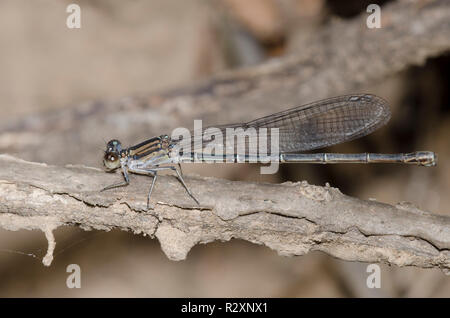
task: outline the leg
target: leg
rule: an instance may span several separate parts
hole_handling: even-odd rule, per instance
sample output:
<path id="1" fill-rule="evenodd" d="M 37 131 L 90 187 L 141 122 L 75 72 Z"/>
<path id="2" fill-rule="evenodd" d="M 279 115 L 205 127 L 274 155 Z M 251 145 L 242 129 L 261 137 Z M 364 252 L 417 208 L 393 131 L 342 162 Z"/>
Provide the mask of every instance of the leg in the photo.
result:
<path id="1" fill-rule="evenodd" d="M 179 180 L 182 184 L 188 193 L 195 202 L 199 205 L 200 205 L 199 201 L 196 199 L 187 186 L 182 176 L 178 170 L 173 166 L 167 166 L 165 167 L 156 167 L 152 168 L 153 171 L 160 170 L 171 170 L 175 171 Z"/>
<path id="2" fill-rule="evenodd" d="M 138 174 L 143 174 L 151 176 L 153 176 L 153 178 L 151 186 L 150 186 L 147 198 L 147 209 L 151 208 L 150 207 L 150 198 L 156 182 L 157 176 L 157 171 L 154 170 L 156 169 L 152 169 L 134 168 L 130 168 L 129 170 L 130 172 L 134 172 Z"/>
<path id="3" fill-rule="evenodd" d="M 175 167 L 171 166 L 170 169 L 174 170 L 177 174 L 178 178 L 185 188 L 188 193 L 197 204 L 198 205 L 200 205 L 199 201 L 196 199 L 189 189 L 185 183 L 183 177 L 182 179 L 182 174 L 180 174 L 180 173 Z M 180 169 L 181 171 L 181 167 L 180 165 Z"/>
<path id="4" fill-rule="evenodd" d="M 153 175 L 153 180 L 148 193 L 147 202 L 147 209 L 149 209 L 150 205 L 150 198 L 156 181 L 157 177 L 157 172 L 155 171 Z"/>
<path id="5" fill-rule="evenodd" d="M 165 167 L 152 167 L 151 169 L 135 168 L 130 168 L 129 171 L 141 174 L 153 175 L 154 177 L 148 194 L 147 207 L 149 207 L 149 200 L 155 184 L 157 176 L 157 171 L 166 170 L 172 170 L 176 172 L 178 178 L 188 193 L 195 202 L 199 205 L 200 205 L 199 201 L 196 199 L 187 186 L 179 172 L 174 166 L 167 166 Z"/>
<path id="6" fill-rule="evenodd" d="M 122 170 L 125 181 L 124 181 L 107 186 L 100 190 L 100 192 L 110 189 L 123 186 L 127 186 L 129 183 L 129 179 L 128 174 L 125 168 L 126 167 L 122 167 Z"/>

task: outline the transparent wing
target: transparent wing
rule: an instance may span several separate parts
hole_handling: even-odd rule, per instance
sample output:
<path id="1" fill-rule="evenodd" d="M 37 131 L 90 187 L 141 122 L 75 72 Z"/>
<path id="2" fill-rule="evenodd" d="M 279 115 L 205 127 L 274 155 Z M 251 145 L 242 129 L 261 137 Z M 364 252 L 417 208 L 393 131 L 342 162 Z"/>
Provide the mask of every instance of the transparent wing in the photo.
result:
<path id="1" fill-rule="evenodd" d="M 243 136 L 255 130 L 260 137 L 260 128 L 267 128 L 268 149 L 270 149 L 272 134 L 270 128 L 278 128 L 279 148 L 280 153 L 293 152 L 301 152 L 325 147 L 362 137 L 371 133 L 386 123 L 391 116 L 387 102 L 376 96 L 368 94 L 357 94 L 336 97 L 315 102 L 270 115 L 245 123 L 207 127 L 200 132 L 191 131 L 191 140 L 174 138 L 173 143 L 185 148 L 190 146 L 194 150 L 194 143 L 202 142 L 203 146 L 208 145 L 221 147 L 225 150 L 235 150 L 236 144 L 232 146 L 226 143 L 227 128 L 234 129 L 241 128 L 237 135 Z M 246 137 L 245 146 L 248 152 L 257 149 L 259 143 L 249 142 L 250 138 Z M 219 132 L 224 138 L 218 137 Z"/>

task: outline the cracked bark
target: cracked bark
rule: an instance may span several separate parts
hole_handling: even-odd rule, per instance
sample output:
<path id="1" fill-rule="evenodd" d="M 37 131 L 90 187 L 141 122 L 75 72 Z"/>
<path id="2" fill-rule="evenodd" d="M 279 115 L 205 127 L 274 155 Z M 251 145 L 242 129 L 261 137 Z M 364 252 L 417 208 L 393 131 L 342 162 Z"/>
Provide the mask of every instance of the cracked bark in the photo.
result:
<path id="1" fill-rule="evenodd" d="M 261 184 L 248 182 L 234 182 L 212 178 L 190 176 L 185 179 L 202 204 L 198 206 L 194 203 L 174 176 L 162 176 L 156 186 L 152 200 L 153 208 L 145 212 L 147 190 L 152 179 L 145 176 L 131 175 L 131 183 L 128 187 L 102 192 L 98 192 L 104 185 L 112 183 L 121 178 L 120 173 L 108 174 L 99 169 L 80 166 L 54 166 L 29 162 L 6 155 L 0 155 L 0 226 L 8 230 L 37 229 L 44 231 L 49 242 L 49 250 L 43 261 L 45 265 L 50 265 L 55 244 L 52 231 L 60 226 L 77 225 L 86 230 L 94 229 L 107 231 L 116 228 L 157 238 L 165 254 L 172 260 L 183 260 L 194 245 L 219 240 L 241 239 L 267 246 L 284 256 L 303 255 L 312 251 L 321 251 L 344 260 L 383 263 L 401 266 L 409 265 L 427 268 L 435 267 L 450 271 L 450 217 L 430 214 L 407 204 L 390 205 L 373 201 L 365 201 L 343 195 L 338 189 L 310 185 L 306 183 Z"/>

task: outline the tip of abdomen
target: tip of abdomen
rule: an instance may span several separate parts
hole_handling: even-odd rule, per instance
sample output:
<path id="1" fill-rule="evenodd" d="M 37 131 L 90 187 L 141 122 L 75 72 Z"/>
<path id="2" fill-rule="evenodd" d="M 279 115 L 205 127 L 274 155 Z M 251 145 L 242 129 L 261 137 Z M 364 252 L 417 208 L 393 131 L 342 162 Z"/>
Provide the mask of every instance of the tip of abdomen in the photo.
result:
<path id="1" fill-rule="evenodd" d="M 436 166 L 438 161 L 437 154 L 433 152 L 427 151 L 418 151 L 420 152 L 416 152 L 416 155 L 418 163 L 419 164 L 423 166 Z"/>

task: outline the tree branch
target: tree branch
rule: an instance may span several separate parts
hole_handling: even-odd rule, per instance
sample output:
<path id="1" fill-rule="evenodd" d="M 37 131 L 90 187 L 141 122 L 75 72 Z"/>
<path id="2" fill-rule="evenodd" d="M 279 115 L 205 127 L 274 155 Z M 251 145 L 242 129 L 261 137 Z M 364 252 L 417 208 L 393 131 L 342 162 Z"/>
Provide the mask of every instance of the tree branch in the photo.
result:
<path id="1" fill-rule="evenodd" d="M 298 42 L 288 56 L 273 60 L 256 67 L 221 74 L 199 83 L 166 93 L 140 97 L 129 97 L 118 100 L 89 102 L 75 107 L 43 114 L 36 114 L 16 120 L 0 120 L 0 153 L 15 154 L 26 160 L 56 164 L 81 163 L 93 166 L 98 164 L 98 147 L 103 148 L 102 139 L 118 138 L 126 144 L 133 144 L 145 138 L 170 132 L 176 127 L 192 128 L 193 119 L 203 119 L 204 124 L 223 124 L 250 120 L 308 102 L 345 93 L 361 92 L 371 85 L 378 83 L 410 66 L 424 64 L 427 58 L 442 54 L 450 50 L 450 7 L 447 0 L 429 1 L 398 0 L 382 7 L 382 29 L 367 29 L 366 24 L 367 13 L 348 21 L 333 21 L 319 29 L 310 39 Z"/>
<path id="2" fill-rule="evenodd" d="M 194 245 L 218 240 L 227 241 L 234 238 L 265 245 L 285 256 L 303 255 L 311 251 L 321 251 L 344 260 L 370 262 L 381 262 L 401 266 L 411 265 L 425 268 L 436 267 L 448 271 L 450 267 L 450 217 L 430 214 L 407 204 L 394 206 L 373 201 L 366 201 L 348 197 L 335 188 L 313 186 L 306 183 L 262 184 L 246 182 L 235 182 L 203 177 L 185 177 L 187 182 L 201 203 L 200 208 L 194 203 L 174 176 L 161 176 L 153 195 L 154 208 L 145 212 L 147 191 L 152 179 L 142 176 L 131 175 L 131 183 L 128 187 L 102 192 L 98 192 L 103 186 L 119 181 L 122 175 L 106 173 L 98 169 L 80 166 L 59 167 L 25 161 L 6 155 L 0 155 L 0 226 L 8 230 L 31 229 L 42 229 L 49 240 L 49 251 L 44 259 L 46 266 L 51 263 L 54 246 L 52 231 L 62 225 L 77 225 L 86 230 L 95 229 L 107 231 L 116 228 L 155 237 L 160 241 L 163 250 L 171 260 L 183 260 Z"/>

